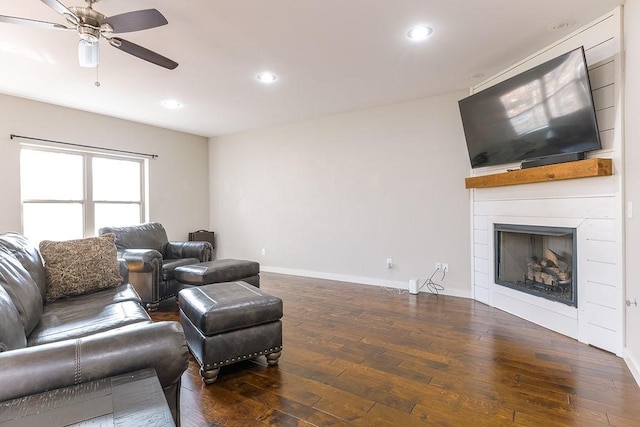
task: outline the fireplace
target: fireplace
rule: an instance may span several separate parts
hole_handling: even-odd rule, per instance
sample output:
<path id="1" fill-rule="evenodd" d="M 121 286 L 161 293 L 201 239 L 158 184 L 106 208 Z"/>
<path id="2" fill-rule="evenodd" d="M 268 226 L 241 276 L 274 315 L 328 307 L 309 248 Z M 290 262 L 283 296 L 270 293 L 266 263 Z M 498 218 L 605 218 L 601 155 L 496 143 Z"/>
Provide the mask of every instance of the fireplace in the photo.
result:
<path id="1" fill-rule="evenodd" d="M 516 290 L 572 306 L 577 308 L 577 279 L 576 275 L 577 245 L 575 228 L 502 224 L 494 224 L 494 245 L 495 283 Z"/>

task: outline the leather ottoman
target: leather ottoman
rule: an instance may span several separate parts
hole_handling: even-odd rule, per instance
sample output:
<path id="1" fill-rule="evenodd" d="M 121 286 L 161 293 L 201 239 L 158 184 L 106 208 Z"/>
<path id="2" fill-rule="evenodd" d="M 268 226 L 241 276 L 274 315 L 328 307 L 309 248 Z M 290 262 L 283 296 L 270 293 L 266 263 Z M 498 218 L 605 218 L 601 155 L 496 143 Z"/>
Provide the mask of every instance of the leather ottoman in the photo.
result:
<path id="1" fill-rule="evenodd" d="M 179 289 L 184 289 L 189 287 L 215 283 L 238 281 L 243 281 L 259 288 L 260 284 L 259 279 L 260 266 L 258 262 L 244 260 L 228 259 L 222 259 L 188 265 L 177 267 L 174 271 L 174 277 L 178 283 Z"/>
<path id="2" fill-rule="evenodd" d="M 184 330 L 188 346 L 201 368 L 200 372 L 205 383 L 210 384 L 215 382 L 222 366 L 265 355 L 269 366 L 277 365 L 282 349 L 282 326 L 281 319 L 283 311 L 282 300 L 242 281 L 236 281 L 193 287 L 180 291 L 178 302 L 180 310 L 180 322 Z"/>

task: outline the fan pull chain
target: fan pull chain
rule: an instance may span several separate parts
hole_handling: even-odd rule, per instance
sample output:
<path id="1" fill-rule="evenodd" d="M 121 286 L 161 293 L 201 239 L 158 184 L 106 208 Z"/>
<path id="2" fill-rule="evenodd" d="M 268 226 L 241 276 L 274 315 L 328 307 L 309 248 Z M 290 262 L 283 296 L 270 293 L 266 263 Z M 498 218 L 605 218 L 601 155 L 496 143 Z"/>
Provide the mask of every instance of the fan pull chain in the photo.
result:
<path id="1" fill-rule="evenodd" d="M 100 87 L 99 76 L 98 70 L 99 66 L 94 67 L 96 68 L 96 79 L 95 83 L 94 83 L 96 87 Z"/>

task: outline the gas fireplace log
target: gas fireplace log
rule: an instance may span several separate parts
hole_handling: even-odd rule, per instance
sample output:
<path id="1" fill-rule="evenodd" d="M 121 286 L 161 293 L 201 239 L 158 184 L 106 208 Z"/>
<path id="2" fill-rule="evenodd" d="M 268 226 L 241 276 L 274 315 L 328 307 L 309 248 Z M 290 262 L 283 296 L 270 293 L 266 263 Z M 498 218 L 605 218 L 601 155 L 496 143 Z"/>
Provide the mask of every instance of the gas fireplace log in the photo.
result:
<path id="1" fill-rule="evenodd" d="M 541 266 L 544 268 L 557 268 L 557 265 L 551 260 L 545 258 L 540 262 L 540 266 Z"/>
<path id="2" fill-rule="evenodd" d="M 541 265 L 538 262 L 537 258 L 536 257 L 532 257 L 527 259 L 527 263 L 528 269 L 535 272 L 536 271 L 541 271 L 542 269 Z"/>
<path id="3" fill-rule="evenodd" d="M 531 257 L 527 259 L 527 279 L 539 283 L 549 286 L 554 286 L 559 283 L 557 282 L 569 280 L 571 276 L 568 265 L 564 260 L 565 258 L 548 249 L 545 252 L 545 256 L 550 256 L 552 259 L 543 258 L 540 262 L 536 257 Z"/>
<path id="4" fill-rule="evenodd" d="M 542 269 L 542 271 L 555 277 L 556 278 L 558 278 L 560 273 L 560 269 L 557 267 L 546 267 Z"/>
<path id="5" fill-rule="evenodd" d="M 558 266 L 558 259 L 561 258 L 558 254 L 553 251 L 549 249 L 546 249 L 545 251 L 544 258 L 550 261 L 556 266 Z"/>
<path id="6" fill-rule="evenodd" d="M 561 255 L 549 249 L 545 249 L 545 258 L 553 263 L 555 267 L 558 267 L 561 271 L 566 272 L 569 270 L 569 265 L 567 257 Z"/>
<path id="7" fill-rule="evenodd" d="M 540 273 L 541 278 L 541 282 L 545 284 L 545 285 L 552 286 L 554 283 L 554 276 L 550 274 L 542 272 L 543 273 Z"/>
<path id="8" fill-rule="evenodd" d="M 528 268 L 527 273 L 527 279 L 533 281 L 547 285 L 553 285 L 558 283 L 556 282 L 569 280 L 571 276 L 568 272 L 563 272 L 556 268 L 542 268 L 541 271 L 536 271 L 532 268 Z"/>

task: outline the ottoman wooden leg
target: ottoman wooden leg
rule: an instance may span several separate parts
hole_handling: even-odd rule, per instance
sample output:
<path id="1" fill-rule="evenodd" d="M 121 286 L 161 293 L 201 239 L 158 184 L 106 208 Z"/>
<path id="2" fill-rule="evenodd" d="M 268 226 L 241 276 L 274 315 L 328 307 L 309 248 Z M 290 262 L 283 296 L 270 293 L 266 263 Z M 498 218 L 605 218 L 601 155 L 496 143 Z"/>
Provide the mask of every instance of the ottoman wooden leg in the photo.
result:
<path id="1" fill-rule="evenodd" d="M 269 366 L 273 366 L 277 365 L 282 352 L 283 351 L 277 351 L 279 352 L 271 353 L 266 355 L 267 362 Z"/>
<path id="2" fill-rule="evenodd" d="M 216 368 L 208 370 L 205 370 L 201 368 L 200 373 L 202 377 L 204 383 L 208 385 L 214 383 L 217 379 L 218 375 L 220 371 L 220 368 Z"/>

